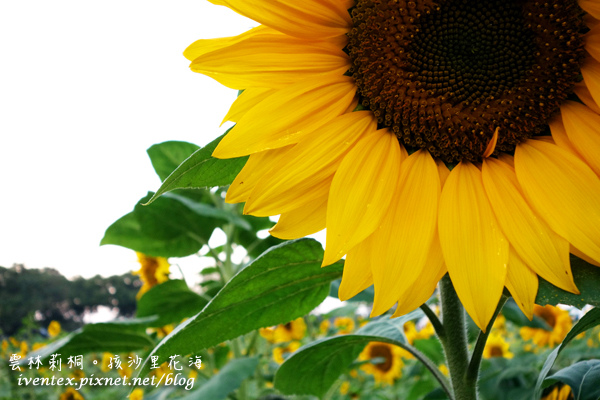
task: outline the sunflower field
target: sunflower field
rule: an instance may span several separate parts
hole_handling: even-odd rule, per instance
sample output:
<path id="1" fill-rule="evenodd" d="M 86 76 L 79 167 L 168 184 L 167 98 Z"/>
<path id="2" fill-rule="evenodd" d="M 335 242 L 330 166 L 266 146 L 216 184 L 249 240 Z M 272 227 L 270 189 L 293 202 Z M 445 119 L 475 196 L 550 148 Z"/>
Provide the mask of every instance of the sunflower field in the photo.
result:
<path id="1" fill-rule="evenodd" d="M 315 399 L 482 400 L 600 400 L 600 196 L 600 0 L 208 0 L 256 21 L 259 25 L 235 37 L 196 40 L 183 52 L 193 70 L 239 92 L 224 120 L 234 126 L 202 148 L 189 142 L 169 141 L 153 145 L 146 151 L 162 184 L 106 229 L 101 244 L 121 246 L 138 253 L 140 286 L 135 317 L 86 325 L 74 332 L 62 332 L 58 322 L 45 327 L 45 338 L 34 333 L 3 339 L 0 399 L 128 399 L 237 400 Z M 200 275 L 187 273 L 179 260 L 192 256 L 201 269 Z M 185 279 L 174 278 L 176 268 Z"/>

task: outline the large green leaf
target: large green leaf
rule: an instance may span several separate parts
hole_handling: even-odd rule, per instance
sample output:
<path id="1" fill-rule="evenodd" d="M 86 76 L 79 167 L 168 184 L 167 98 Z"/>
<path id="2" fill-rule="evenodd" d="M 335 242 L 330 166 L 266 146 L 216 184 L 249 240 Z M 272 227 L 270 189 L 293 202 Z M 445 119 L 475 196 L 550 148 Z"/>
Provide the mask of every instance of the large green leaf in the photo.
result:
<path id="1" fill-rule="evenodd" d="M 232 360 L 225 365 L 222 370 L 211 378 L 197 390 L 179 399 L 181 400 L 222 400 L 226 398 L 228 394 L 240 387 L 241 384 L 244 380 L 253 375 L 259 362 L 257 357 L 241 358 Z"/>
<path id="2" fill-rule="evenodd" d="M 175 354 L 190 354 L 233 338 L 259 328 L 288 322 L 307 314 L 325 299 L 329 291 L 330 282 L 340 277 L 342 270 L 342 262 L 321 269 L 323 253 L 322 246 L 316 241 L 309 238 L 286 242 L 273 248 L 259 257 L 255 261 L 235 275 L 199 314 L 183 323 L 169 335 L 151 353 L 162 358 Z M 148 372 L 148 359 L 140 375 Z"/>
<path id="3" fill-rule="evenodd" d="M 100 245 L 112 244 L 122 246 L 151 256 L 174 257 L 181 257 L 196 253 L 208 240 L 214 229 L 218 224 L 218 220 L 201 215 L 189 208 L 187 204 L 182 202 L 178 196 L 164 196 L 148 206 L 141 205 L 150 199 L 154 195 L 150 191 L 134 208 L 133 212 L 125 215 L 110 226 L 106 231 Z"/>
<path id="4" fill-rule="evenodd" d="M 154 196 L 148 202 L 153 202 L 161 195 L 169 191 L 177 189 L 195 189 L 229 185 L 246 163 L 247 157 L 236 158 L 232 159 L 218 159 L 211 156 L 214 150 L 222 139 L 223 135 L 218 138 L 204 147 L 196 151 L 173 171 L 164 181 Z"/>
<path id="5" fill-rule="evenodd" d="M 168 141 L 156 144 L 147 149 L 147 153 L 155 170 L 161 181 L 163 181 L 185 160 L 196 151 L 199 149 L 199 146 L 188 142 L 178 141 Z"/>
<path id="6" fill-rule="evenodd" d="M 187 318 L 196 314 L 203 309 L 209 301 L 189 289 L 184 280 L 169 280 L 165 282 L 153 287 L 140 298 L 137 304 L 137 317 L 141 318 L 155 315 L 159 317 L 152 324 L 152 326 L 158 327 L 173 323 L 179 323 L 183 318 Z"/>
<path id="7" fill-rule="evenodd" d="M 380 319 L 372 322 L 359 329 L 353 334 L 326 338 L 316 341 L 304 346 L 287 359 L 277 371 L 275 379 L 275 387 L 283 393 L 293 395 L 313 395 L 321 397 L 326 393 L 339 376 L 353 368 L 353 362 L 368 343 L 373 341 L 389 343 L 406 349 L 417 355 L 436 376 L 436 378 L 445 381 L 435 364 L 429 361 L 419 352 L 408 344 L 403 331 L 403 326 L 406 321 L 420 317 L 424 314 L 419 310 L 397 319 Z"/>
<path id="8" fill-rule="evenodd" d="M 558 356 L 565 346 L 578 335 L 600 324 L 600 308 L 594 308 L 586 313 L 573 327 L 569 332 L 561 344 L 559 345 L 550 353 L 545 362 L 536 384 L 536 398 L 540 398 L 542 389 L 545 385 L 544 382 Z"/>
<path id="9" fill-rule="evenodd" d="M 574 364 L 559 371 L 553 375 L 546 379 L 546 383 L 560 381 L 569 385 L 571 388 L 576 400 L 598 400 L 600 397 L 600 360 L 586 360 Z"/>
<path id="10" fill-rule="evenodd" d="M 145 350 L 151 348 L 154 344 L 151 338 L 145 333 L 146 327 L 152 324 L 154 318 L 148 318 L 119 322 L 89 324 L 63 338 L 52 343 L 29 354 L 26 358 L 40 356 L 42 360 L 47 358 L 52 354 L 58 353 L 64 359 L 69 356 L 82 355 L 92 352 L 101 352 L 124 353 L 139 350 Z"/>
<path id="11" fill-rule="evenodd" d="M 590 264 L 580 259 L 575 256 L 571 255 L 571 266 L 575 283 L 582 294 L 575 294 L 569 293 L 552 285 L 540 277 L 540 282 L 538 294 L 536 298 L 536 304 L 543 305 L 549 304 L 554 305 L 559 304 L 571 305 L 581 309 L 588 304 L 596 306 L 600 306 L 600 292 L 598 289 L 600 286 L 600 268 Z"/>

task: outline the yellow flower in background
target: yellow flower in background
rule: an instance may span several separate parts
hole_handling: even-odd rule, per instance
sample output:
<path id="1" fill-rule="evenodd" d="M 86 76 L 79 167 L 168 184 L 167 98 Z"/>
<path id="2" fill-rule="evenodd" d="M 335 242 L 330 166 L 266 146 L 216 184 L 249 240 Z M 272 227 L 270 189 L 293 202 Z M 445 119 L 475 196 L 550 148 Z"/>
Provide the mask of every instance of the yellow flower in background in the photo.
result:
<path id="1" fill-rule="evenodd" d="M 132 400 L 143 400 L 144 394 L 144 393 L 143 389 L 139 388 L 137 388 L 133 390 L 129 396 L 129 399 Z"/>
<path id="2" fill-rule="evenodd" d="M 400 348 L 387 343 L 379 342 L 370 342 L 363 350 L 359 356 L 359 360 L 364 361 L 378 359 L 379 363 L 364 363 L 360 368 L 367 373 L 373 376 L 376 382 L 392 385 L 394 380 L 402 376 L 402 368 L 404 365 L 402 358 L 403 350 Z"/>
<path id="3" fill-rule="evenodd" d="M 542 398 L 542 400 L 569 400 L 573 399 L 573 397 L 572 392 L 570 386 L 566 385 L 564 385 L 561 387 L 557 386 L 553 388 L 551 392 L 547 395 Z"/>
<path id="4" fill-rule="evenodd" d="M 67 390 L 61 394 L 59 400 L 85 400 L 83 396 L 81 395 L 79 391 L 78 391 L 73 388 L 67 388 Z"/>
<path id="5" fill-rule="evenodd" d="M 29 346 L 28 345 L 26 341 L 22 341 L 20 344 L 20 353 L 23 357 L 27 354 Z"/>
<path id="6" fill-rule="evenodd" d="M 8 348 L 9 344 L 7 340 L 2 340 L 1 345 L 1 349 L 3 354 L 7 352 L 6 351 Z"/>
<path id="7" fill-rule="evenodd" d="M 41 348 L 46 346 L 46 344 L 45 343 L 41 343 L 37 342 L 32 345 L 32 351 L 35 351 Z"/>
<path id="8" fill-rule="evenodd" d="M 157 337 L 162 339 L 163 338 L 169 334 L 174 330 L 175 326 L 174 324 L 169 324 L 162 327 L 157 328 L 154 330 L 157 334 Z"/>
<path id="9" fill-rule="evenodd" d="M 338 317 L 334 319 L 334 326 L 338 329 L 338 333 L 341 334 L 348 334 L 352 333 L 355 327 L 355 323 L 353 319 L 349 317 Z"/>
<path id="10" fill-rule="evenodd" d="M 303 318 L 299 318 L 286 324 L 281 324 L 274 328 L 272 327 L 263 328 L 259 329 L 260 335 L 271 343 L 279 343 L 288 342 L 294 340 L 299 340 L 303 338 L 306 332 L 307 327 Z"/>
<path id="11" fill-rule="evenodd" d="M 347 395 L 350 388 L 350 382 L 346 381 L 344 381 L 340 386 L 339 391 L 341 395 Z"/>
<path id="12" fill-rule="evenodd" d="M 83 378 L 85 377 L 85 373 L 80 369 L 74 369 L 70 374 L 71 377 L 77 381 L 79 381 Z"/>
<path id="13" fill-rule="evenodd" d="M 13 337 L 9 337 L 9 340 L 11 344 L 15 347 L 19 347 L 20 343 L 20 342 Z"/>
<path id="14" fill-rule="evenodd" d="M 398 303 L 395 315 L 405 314 L 426 301 L 447 270 L 466 310 L 480 328 L 485 329 L 506 285 L 525 314 L 531 317 L 540 276 L 562 289 L 578 294 L 569 265 L 569 252 L 600 264 L 600 53 L 599 15 L 594 1 L 580 0 L 580 5 L 564 0 L 501 2 L 490 0 L 469 2 L 401 1 L 391 3 L 372 0 L 307 0 L 299 2 L 280 0 L 209 0 L 214 4 L 223 5 L 262 24 L 240 36 L 196 41 L 184 51 L 193 71 L 210 76 L 229 88 L 245 89 L 224 118 L 237 123 L 212 153 L 217 158 L 251 157 L 227 191 L 227 203 L 245 202 L 244 213 L 259 216 L 281 215 L 271 234 L 282 239 L 295 239 L 328 228 L 323 266 L 347 256 L 338 297 L 345 301 L 374 283 L 375 295 L 372 316 L 380 315 Z M 585 36 L 584 18 L 593 28 Z"/>
<path id="15" fill-rule="evenodd" d="M 112 369 L 108 366 L 111 364 L 111 360 L 114 356 L 112 353 L 104 352 L 102 356 L 101 365 L 100 363 L 100 368 L 102 372 L 107 372 L 111 370 Z"/>
<path id="16" fill-rule="evenodd" d="M 438 368 L 443 375 L 447 377 L 449 377 L 449 371 L 446 365 L 444 364 L 440 364 L 438 367 Z"/>
<path id="17" fill-rule="evenodd" d="M 414 321 L 408 321 L 403 325 L 403 330 L 409 344 L 413 345 L 415 340 L 427 339 L 434 335 L 435 331 L 431 323 L 429 321 L 422 330 L 418 330 Z"/>
<path id="18" fill-rule="evenodd" d="M 330 321 L 328 320 L 324 320 L 320 323 L 319 328 L 320 335 L 321 334 L 327 334 L 328 331 L 331 325 Z"/>
<path id="19" fill-rule="evenodd" d="M 273 349 L 273 360 L 279 364 L 282 364 L 285 360 L 286 356 L 294 352 L 300 348 L 300 342 L 292 341 L 287 346 L 281 347 L 277 347 Z"/>
<path id="20" fill-rule="evenodd" d="M 487 359 L 497 357 L 505 358 L 509 359 L 514 357 L 513 353 L 509 351 L 510 346 L 500 333 L 496 332 L 492 332 L 489 336 L 484 349 L 483 353 L 483 357 Z"/>
<path id="21" fill-rule="evenodd" d="M 549 305 L 543 306 L 535 305 L 534 314 L 544 320 L 551 329 L 550 331 L 541 328 L 521 327 L 520 334 L 524 340 L 532 340 L 538 346 L 548 346 L 553 347 L 561 342 L 566 336 L 572 326 L 572 321 L 568 311 Z"/>
<path id="22" fill-rule="evenodd" d="M 52 321 L 51 321 L 47 329 L 48 333 L 50 336 L 51 337 L 56 337 L 61 331 L 61 326 L 59 322 L 54 320 Z"/>
<path id="23" fill-rule="evenodd" d="M 136 297 L 139 299 L 146 292 L 151 288 L 168 280 L 169 278 L 169 273 L 170 265 L 167 259 L 162 257 L 156 257 L 148 256 L 142 253 L 136 252 L 141 268 L 137 271 L 133 271 L 134 274 L 139 276 L 143 284 Z"/>

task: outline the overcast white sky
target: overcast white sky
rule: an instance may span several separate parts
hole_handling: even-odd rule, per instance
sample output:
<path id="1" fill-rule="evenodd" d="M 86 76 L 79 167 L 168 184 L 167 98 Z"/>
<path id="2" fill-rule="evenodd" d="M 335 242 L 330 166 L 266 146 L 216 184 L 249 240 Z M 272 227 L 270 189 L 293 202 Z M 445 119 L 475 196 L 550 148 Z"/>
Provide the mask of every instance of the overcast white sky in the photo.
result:
<path id="1" fill-rule="evenodd" d="M 150 190 L 156 190 L 160 184 L 144 151 L 153 144 L 169 140 L 182 140 L 204 145 L 224 131 L 218 125 L 237 94 L 210 79 L 190 71 L 182 52 L 195 39 L 235 35 L 257 25 L 223 7 L 214 6 L 204 0 L 20 0 L 0 2 L 0 180 L 0 266 L 10 267 L 14 263 L 23 263 L 28 267 L 54 267 L 69 277 L 119 274 L 138 268 L 133 251 L 114 246 L 98 246 L 105 229 L 114 221 L 132 209 L 136 201 Z"/>

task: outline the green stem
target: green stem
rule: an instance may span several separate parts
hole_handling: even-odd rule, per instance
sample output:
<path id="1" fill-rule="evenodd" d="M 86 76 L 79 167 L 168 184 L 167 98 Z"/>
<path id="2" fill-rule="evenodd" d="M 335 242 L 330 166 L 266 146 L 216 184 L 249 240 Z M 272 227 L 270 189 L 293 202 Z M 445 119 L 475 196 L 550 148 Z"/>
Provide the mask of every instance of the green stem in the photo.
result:
<path id="1" fill-rule="evenodd" d="M 446 274 L 440 282 L 440 291 L 442 318 L 445 333 L 445 337 L 440 339 L 445 352 L 449 370 L 455 398 L 457 400 L 478 400 L 476 383 L 466 379 L 467 372 L 469 365 L 469 358 L 465 311 L 458 297 L 448 274 Z"/>
<path id="2" fill-rule="evenodd" d="M 427 304 L 424 304 L 420 306 L 422 310 L 426 315 L 430 321 L 437 335 L 440 339 L 445 338 L 445 331 L 443 326 L 441 322 L 435 313 Z"/>
<path id="3" fill-rule="evenodd" d="M 492 328 L 494 322 L 508 299 L 508 297 L 503 294 L 500 300 L 495 312 L 486 329 L 485 333 L 482 331 L 480 332 L 475 346 L 473 351 L 466 375 L 466 380 L 476 385 L 477 379 L 478 379 L 480 366 L 485 345 Z"/>

